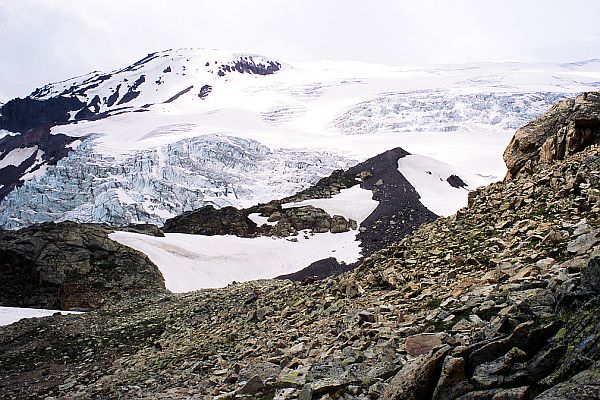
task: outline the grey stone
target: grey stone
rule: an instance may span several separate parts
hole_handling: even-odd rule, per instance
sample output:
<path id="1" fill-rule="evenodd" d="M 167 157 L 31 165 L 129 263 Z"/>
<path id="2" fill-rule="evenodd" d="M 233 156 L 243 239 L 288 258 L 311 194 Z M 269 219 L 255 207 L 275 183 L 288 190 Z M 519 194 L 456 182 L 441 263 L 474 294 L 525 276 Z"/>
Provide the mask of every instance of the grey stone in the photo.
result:
<path id="1" fill-rule="evenodd" d="M 256 375 L 246 381 L 240 389 L 238 389 L 237 393 L 242 394 L 254 394 L 261 391 L 265 389 L 265 385 L 263 381 Z"/>
<path id="2" fill-rule="evenodd" d="M 600 242 L 600 230 L 595 230 L 591 232 L 580 236 L 579 236 L 572 241 L 567 244 L 567 249 L 570 253 L 579 254 L 585 254 L 589 250 L 595 245 Z"/>
<path id="3" fill-rule="evenodd" d="M 581 274 L 581 282 L 583 286 L 593 290 L 600 293 L 600 257 L 594 257 L 588 262 L 587 267 L 584 268 Z"/>
<path id="4" fill-rule="evenodd" d="M 394 376 L 388 384 L 383 394 L 383 399 L 390 400 L 417 400 L 431 397 L 435 389 L 444 360 L 450 350 L 450 346 L 444 346 L 433 354 L 423 355 L 408 363 Z"/>

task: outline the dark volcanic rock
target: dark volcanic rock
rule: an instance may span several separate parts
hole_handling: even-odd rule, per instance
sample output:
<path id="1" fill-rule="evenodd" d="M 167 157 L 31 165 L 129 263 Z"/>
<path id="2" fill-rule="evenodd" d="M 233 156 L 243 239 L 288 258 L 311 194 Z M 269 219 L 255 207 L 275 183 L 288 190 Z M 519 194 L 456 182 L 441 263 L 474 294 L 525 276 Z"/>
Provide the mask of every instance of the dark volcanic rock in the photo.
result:
<path id="1" fill-rule="evenodd" d="M 276 279 L 289 279 L 293 281 L 304 281 L 307 279 L 312 279 L 319 280 L 331 276 L 336 276 L 344 272 L 351 270 L 356 264 L 340 264 L 336 258 L 331 257 L 314 262 L 307 267 L 297 272 L 290 274 L 278 276 Z"/>
<path id="2" fill-rule="evenodd" d="M 97 225 L 78 224 L 71 222 L 39 224 L 16 231 L 0 231 L 0 304 L 7 306 L 41 307 L 54 309 L 97 308 L 108 301 L 134 294 L 164 290 L 164 280 L 157 267 L 143 254 L 109 239 L 108 235 L 111 231 L 108 227 Z"/>
<path id="3" fill-rule="evenodd" d="M 199 93 L 198 92 L 198 97 L 202 98 L 203 99 L 207 97 L 212 91 L 212 86 L 207 84 L 206 84 L 202 86 Z"/>
<path id="4" fill-rule="evenodd" d="M 377 156 L 349 169 L 348 173 L 363 177 L 360 184 L 362 188 L 373 191 L 373 199 L 380 202 L 375 210 L 361 225 L 361 231 L 358 236 L 362 243 L 363 255 L 367 256 L 398 241 L 425 223 L 436 219 L 437 215 L 426 208 L 419 200 L 420 196 L 415 189 L 398 170 L 398 160 L 410 154 L 401 148 L 395 148 Z"/>
<path id="5" fill-rule="evenodd" d="M 452 187 L 457 188 L 465 188 L 467 185 L 459 176 L 455 175 L 450 175 L 446 180 Z"/>
<path id="6" fill-rule="evenodd" d="M 189 92 L 193 87 L 193 85 L 190 86 L 182 90 L 174 95 L 170 98 L 164 102 L 165 104 L 170 103 L 174 101 L 181 96 Z"/>
<path id="7" fill-rule="evenodd" d="M 134 83 L 125 94 L 117 104 L 120 105 L 131 101 L 136 98 L 140 95 L 140 92 L 137 90 L 139 86 L 145 82 L 145 75 L 141 75 Z"/>
<path id="8" fill-rule="evenodd" d="M 119 97 L 119 92 L 121 85 L 122 84 L 118 84 L 113 93 L 107 98 L 105 102 L 108 107 L 112 107 L 115 104 Z"/>
<path id="9" fill-rule="evenodd" d="M 164 237 L 164 233 L 158 226 L 151 224 L 132 224 L 123 227 L 119 227 L 119 231 L 124 231 L 143 234 L 156 237 Z"/>
<path id="10" fill-rule="evenodd" d="M 265 64 L 261 63 L 256 63 L 250 55 L 239 59 L 230 64 L 225 64 L 220 66 L 218 72 L 217 72 L 219 76 L 225 76 L 225 74 L 235 71 L 242 73 L 248 73 L 260 75 L 270 75 L 280 70 L 281 64 L 274 61 L 270 61 Z"/>
<path id="11" fill-rule="evenodd" d="M 4 129 L 13 132 L 26 132 L 32 129 L 40 126 L 67 122 L 69 119 L 69 112 L 79 110 L 87 105 L 83 103 L 75 97 L 65 97 L 59 96 L 43 100 L 33 99 L 29 97 L 22 99 L 18 98 L 11 100 L 4 104 L 0 110 L 0 129 Z"/>

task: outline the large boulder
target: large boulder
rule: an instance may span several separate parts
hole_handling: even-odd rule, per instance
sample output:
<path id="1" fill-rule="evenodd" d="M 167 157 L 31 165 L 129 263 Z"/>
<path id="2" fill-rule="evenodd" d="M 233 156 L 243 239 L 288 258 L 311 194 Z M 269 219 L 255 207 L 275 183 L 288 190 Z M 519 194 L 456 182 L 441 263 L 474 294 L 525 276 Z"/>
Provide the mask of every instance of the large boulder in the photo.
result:
<path id="1" fill-rule="evenodd" d="M 504 159 L 508 169 L 507 178 L 511 178 L 523 171 L 530 171 L 535 164 L 550 162 L 563 159 L 582 150 L 590 145 L 600 142 L 600 92 L 590 92 L 581 94 L 574 99 L 568 99 L 557 103 L 547 112 L 518 130 L 513 137 L 504 153 Z"/>
<path id="2" fill-rule="evenodd" d="M 126 296 L 145 292 L 165 290 L 164 280 L 158 268 L 143 254 L 109 239 L 107 235 L 113 231 L 105 226 L 99 225 L 79 224 L 71 222 L 37 224 L 17 231 L 0 231 L 0 304 L 6 306 L 41 307 L 55 309 L 71 309 L 75 308 L 90 309 L 98 308 L 108 301 Z"/>

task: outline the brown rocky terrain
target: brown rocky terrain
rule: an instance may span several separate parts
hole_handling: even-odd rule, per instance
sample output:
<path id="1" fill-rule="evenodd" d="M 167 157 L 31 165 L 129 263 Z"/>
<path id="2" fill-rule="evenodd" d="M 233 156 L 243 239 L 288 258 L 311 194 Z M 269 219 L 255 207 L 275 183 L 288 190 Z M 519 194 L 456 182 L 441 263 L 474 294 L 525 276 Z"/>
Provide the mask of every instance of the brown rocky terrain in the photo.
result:
<path id="1" fill-rule="evenodd" d="M 535 143 L 531 146 L 515 148 L 514 140 L 505 154 L 510 173 L 506 180 L 475 191 L 468 206 L 453 216 L 426 223 L 410 235 L 365 259 L 354 271 L 306 285 L 285 280 L 256 281 L 182 295 L 148 294 L 105 305 L 102 309 L 81 315 L 56 316 L 22 321 L 0 329 L 0 397 L 56 399 L 223 399 L 227 398 L 288 399 L 600 399 L 600 146 L 584 140 L 588 145 L 575 143 L 561 157 L 539 158 L 540 150 L 553 132 L 539 133 L 529 124 L 530 138 L 521 129 L 519 143 Z M 560 114 L 568 126 L 576 126 L 569 108 L 555 107 L 535 123 L 541 127 Z M 590 103 L 591 114 L 577 114 L 577 120 L 597 119 L 600 94 L 592 93 L 579 97 Z"/>

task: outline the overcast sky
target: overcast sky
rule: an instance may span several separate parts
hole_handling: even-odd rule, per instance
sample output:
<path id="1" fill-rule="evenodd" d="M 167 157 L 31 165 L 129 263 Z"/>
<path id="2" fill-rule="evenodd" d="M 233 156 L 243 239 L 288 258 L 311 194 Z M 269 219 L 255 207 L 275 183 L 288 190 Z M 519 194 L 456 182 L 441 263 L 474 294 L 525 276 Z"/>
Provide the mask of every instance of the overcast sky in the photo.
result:
<path id="1" fill-rule="evenodd" d="M 600 1 L 596 0 L 485 0 L 414 0 L 410 1 L 320 0 L 226 0 L 222 1 L 184 0 L 0 0 L 0 101 L 28 94 L 37 86 L 96 70 L 108 70 L 128 65 L 150 52 L 181 47 L 206 47 L 262 54 L 287 62 L 327 59 L 346 59 L 398 65 L 414 65 L 456 63 L 509 59 L 544 61 L 572 61 L 600 57 Z"/>

